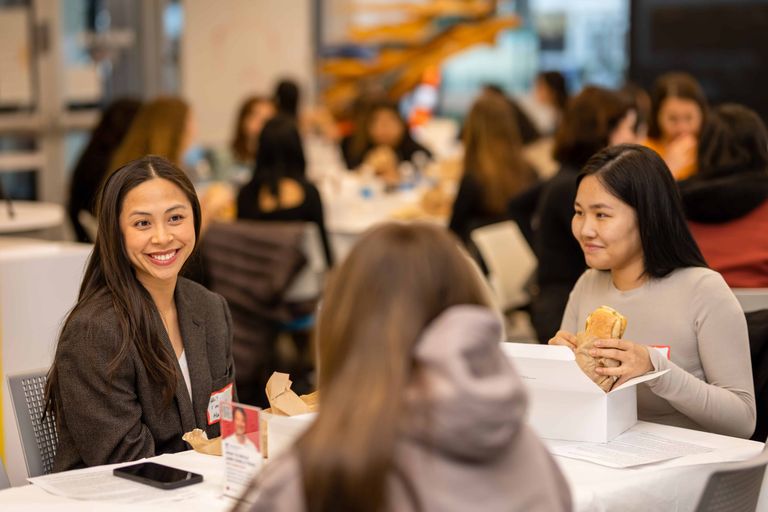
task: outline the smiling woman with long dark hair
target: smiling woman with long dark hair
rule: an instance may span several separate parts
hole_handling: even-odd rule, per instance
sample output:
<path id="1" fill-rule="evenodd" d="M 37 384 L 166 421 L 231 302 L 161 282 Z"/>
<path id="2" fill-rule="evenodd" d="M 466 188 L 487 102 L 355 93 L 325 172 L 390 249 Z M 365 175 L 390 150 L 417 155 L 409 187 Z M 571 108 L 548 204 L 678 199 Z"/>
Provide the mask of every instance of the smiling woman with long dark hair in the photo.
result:
<path id="1" fill-rule="evenodd" d="M 616 377 L 616 385 L 653 370 L 668 372 L 654 380 L 638 385 L 638 417 L 645 420 L 739 437 L 749 438 L 755 427 L 756 412 L 746 320 L 738 302 L 720 274 L 708 268 L 686 224 L 678 191 L 669 169 L 657 153 L 640 145 L 624 144 L 600 151 L 589 160 L 579 177 L 572 224 L 573 235 L 581 246 L 589 269 L 580 278 L 571 293 L 560 330 L 548 343 L 575 347 L 575 332 L 582 330 L 589 313 L 603 304 L 620 311 L 628 319 L 624 339 L 599 340 L 590 355 L 617 360 L 621 365 L 611 368 L 597 368 L 598 374 Z M 650 346 L 667 346 L 666 356 Z"/>
<path id="2" fill-rule="evenodd" d="M 180 436 L 196 427 L 206 430 L 209 437 L 219 436 L 218 418 L 208 404 L 231 396 L 234 373 L 231 350 L 232 328 L 228 307 L 223 298 L 178 275 L 195 248 L 200 230 L 200 206 L 191 183 L 183 172 L 162 157 L 149 156 L 127 163 L 106 179 L 96 204 L 99 223 L 96 243 L 85 273 L 77 304 L 65 321 L 47 383 L 47 413 L 54 414 L 60 436 L 54 467 L 56 471 L 128 461 L 189 448 Z"/>

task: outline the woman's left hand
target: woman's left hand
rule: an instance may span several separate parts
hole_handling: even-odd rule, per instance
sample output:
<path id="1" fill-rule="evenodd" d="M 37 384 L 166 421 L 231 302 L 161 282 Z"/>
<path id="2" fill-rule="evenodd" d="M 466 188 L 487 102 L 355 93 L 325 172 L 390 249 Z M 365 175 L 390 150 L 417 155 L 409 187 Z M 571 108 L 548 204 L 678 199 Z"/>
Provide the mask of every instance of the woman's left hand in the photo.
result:
<path id="1" fill-rule="evenodd" d="M 645 374 L 653 370 L 647 346 L 628 341 L 617 339 L 603 339 L 594 341 L 594 348 L 590 350 L 590 355 L 597 358 L 609 358 L 619 361 L 620 365 L 616 367 L 596 367 L 596 372 L 601 375 L 612 376 L 619 376 L 618 381 L 614 384 L 614 388 L 619 386 L 631 379 Z"/>

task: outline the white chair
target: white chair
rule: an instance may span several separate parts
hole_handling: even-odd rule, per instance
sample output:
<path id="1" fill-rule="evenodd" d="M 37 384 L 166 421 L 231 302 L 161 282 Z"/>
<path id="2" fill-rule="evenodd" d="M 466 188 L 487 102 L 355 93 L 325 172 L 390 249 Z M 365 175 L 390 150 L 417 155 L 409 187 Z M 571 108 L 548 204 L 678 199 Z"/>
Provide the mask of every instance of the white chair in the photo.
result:
<path id="1" fill-rule="evenodd" d="M 740 303 L 745 313 L 762 309 L 768 309 L 768 288 L 731 288 L 732 291 Z"/>
<path id="2" fill-rule="evenodd" d="M 499 306 L 506 312 L 523 306 L 530 302 L 530 297 L 525 288 L 537 266 L 537 260 L 516 223 L 512 221 L 505 221 L 475 229 L 471 232 L 470 236 L 484 261 L 489 272 L 488 280 L 498 299 Z"/>
<path id="3" fill-rule="evenodd" d="M 50 414 L 43 416 L 45 408 L 45 398 L 46 370 L 40 370 L 17 375 L 9 375 L 8 380 L 11 402 L 22 444 L 24 457 L 28 476 L 33 477 L 51 473 L 58 442 L 58 438 L 54 417 Z"/>
<path id="4" fill-rule="evenodd" d="M 759 498 L 768 459 L 768 449 L 764 448 L 761 454 L 749 460 L 725 464 L 709 476 L 695 512 L 755 512 Z"/>
<path id="5" fill-rule="evenodd" d="M 296 302 L 313 299 L 320 296 L 327 265 L 322 240 L 318 226 L 312 222 L 306 222 L 304 235 L 302 243 L 302 249 L 307 261 L 306 265 L 292 281 L 284 296 L 285 300 Z"/>
<path id="6" fill-rule="evenodd" d="M 98 228 L 98 222 L 95 216 L 86 210 L 80 210 L 78 213 L 78 220 L 81 225 L 92 242 L 96 240 Z"/>

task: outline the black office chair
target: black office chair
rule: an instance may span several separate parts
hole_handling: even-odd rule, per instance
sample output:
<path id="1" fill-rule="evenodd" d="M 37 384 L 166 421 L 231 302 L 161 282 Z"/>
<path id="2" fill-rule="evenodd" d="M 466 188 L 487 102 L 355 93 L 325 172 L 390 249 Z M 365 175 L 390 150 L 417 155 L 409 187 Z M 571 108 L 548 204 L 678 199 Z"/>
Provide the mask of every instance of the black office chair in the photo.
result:
<path id="1" fill-rule="evenodd" d="M 757 422 L 755 431 L 751 439 L 765 443 L 768 433 L 768 308 L 755 311 L 750 311 L 745 314 L 748 326 L 753 377 L 757 414 Z"/>

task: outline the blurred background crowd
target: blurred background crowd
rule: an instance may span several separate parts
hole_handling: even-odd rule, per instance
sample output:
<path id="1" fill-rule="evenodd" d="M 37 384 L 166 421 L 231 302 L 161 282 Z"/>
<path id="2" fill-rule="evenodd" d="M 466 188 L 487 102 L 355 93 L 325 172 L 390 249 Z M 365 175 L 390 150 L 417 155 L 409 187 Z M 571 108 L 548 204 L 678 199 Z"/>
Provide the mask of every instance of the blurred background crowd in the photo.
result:
<path id="1" fill-rule="evenodd" d="M 482 227 L 512 220 L 520 243 L 515 251 L 529 255 L 533 266 L 512 293 L 496 283 L 497 300 L 512 316 L 509 336 L 545 341 L 558 329 L 569 293 L 587 265 L 570 228 L 577 173 L 592 154 L 610 145 L 632 142 L 657 150 L 679 182 L 690 226 L 708 262 L 733 287 L 768 287 L 768 139 L 765 128 L 768 43 L 762 35 L 768 23 L 767 1 L 599 0 L 428 0 L 405 2 L 377 0 L 139 0 L 0 0 L 0 190 L 8 199 L 60 204 L 67 220 L 45 233 L 48 237 L 92 243 L 98 219 L 93 202 L 104 175 L 145 154 L 161 155 L 183 168 L 196 185 L 203 206 L 203 255 L 188 266 L 189 275 L 228 297 L 235 322 L 235 354 L 242 402 L 264 404 L 263 383 L 273 369 L 293 371 L 299 387 L 311 388 L 310 328 L 319 287 L 296 288 L 306 259 L 320 275 L 339 261 L 362 230 L 382 219 L 425 220 L 449 226 L 476 259 L 493 286 L 500 269 L 474 232 Z M 243 232 L 243 220 L 311 223 L 314 244 L 300 260 L 266 249 L 264 240 L 298 239 L 293 231 Z M 258 268 L 232 266 L 232 239 Z M 246 282 L 250 294 L 245 298 L 237 283 Z"/>

